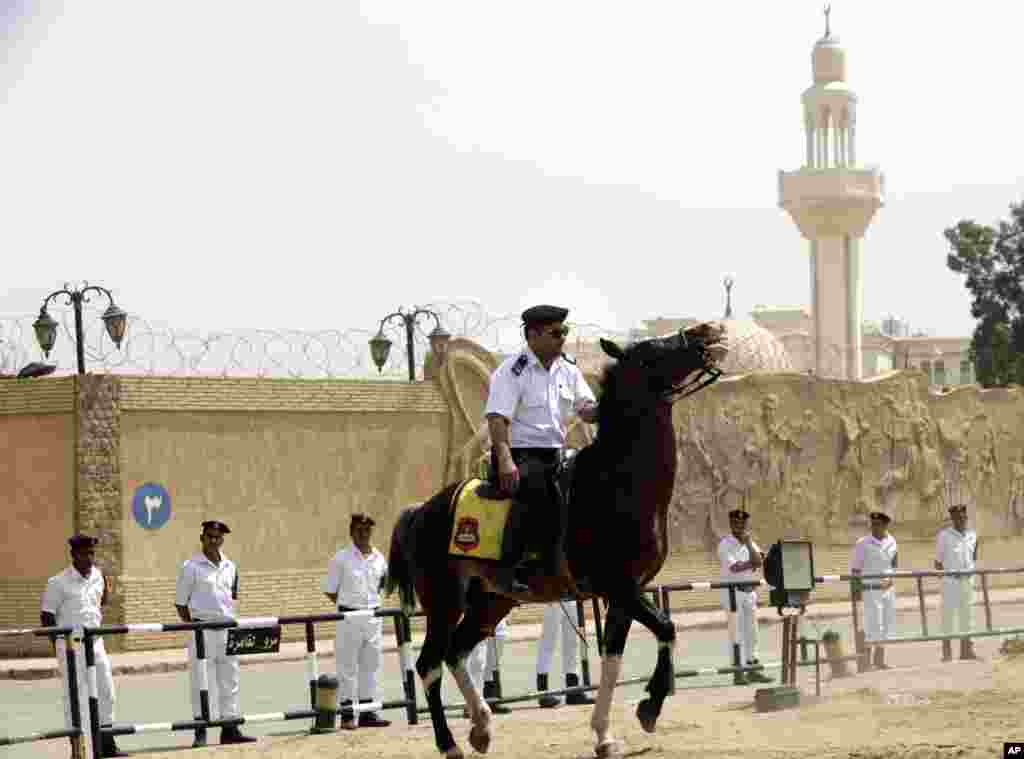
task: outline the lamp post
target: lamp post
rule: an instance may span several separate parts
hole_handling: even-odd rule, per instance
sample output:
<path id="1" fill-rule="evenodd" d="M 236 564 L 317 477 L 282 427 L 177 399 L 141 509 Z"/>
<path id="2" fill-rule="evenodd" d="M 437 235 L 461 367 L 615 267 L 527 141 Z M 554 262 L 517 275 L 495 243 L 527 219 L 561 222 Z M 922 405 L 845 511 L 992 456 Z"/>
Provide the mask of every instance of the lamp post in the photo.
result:
<path id="1" fill-rule="evenodd" d="M 37 341 L 47 358 L 56 341 L 58 323 L 48 314 L 47 307 L 51 300 L 62 295 L 67 297 L 66 305 L 73 305 L 75 317 L 75 336 L 78 374 L 85 374 L 83 317 L 81 304 L 89 302 L 88 293 L 93 292 L 104 294 L 110 302 L 102 317 L 107 333 L 118 349 L 124 337 L 127 325 L 127 313 L 116 306 L 111 293 L 105 288 L 84 282 L 82 289 L 72 289 L 66 282 L 64 288 L 51 294 L 44 300 L 39 316 L 33 325 Z"/>
<path id="2" fill-rule="evenodd" d="M 723 282 L 726 292 L 726 305 L 724 318 L 728 319 L 732 318 L 731 297 L 731 291 L 735 282 L 735 277 L 731 274 L 726 274 L 723 278 Z"/>
<path id="3" fill-rule="evenodd" d="M 415 307 L 410 311 L 406 311 L 400 307 L 397 311 L 386 316 L 381 320 L 377 334 L 369 340 L 372 360 L 380 373 L 387 360 L 392 343 L 384 334 L 383 328 L 391 320 L 397 318 L 403 322 L 406 333 L 408 369 L 410 383 L 415 381 L 414 331 L 420 316 L 432 317 L 436 326 L 428 337 L 432 349 L 439 362 L 443 364 L 448 341 L 451 336 L 441 325 L 440 316 L 431 309 L 423 307 Z"/>

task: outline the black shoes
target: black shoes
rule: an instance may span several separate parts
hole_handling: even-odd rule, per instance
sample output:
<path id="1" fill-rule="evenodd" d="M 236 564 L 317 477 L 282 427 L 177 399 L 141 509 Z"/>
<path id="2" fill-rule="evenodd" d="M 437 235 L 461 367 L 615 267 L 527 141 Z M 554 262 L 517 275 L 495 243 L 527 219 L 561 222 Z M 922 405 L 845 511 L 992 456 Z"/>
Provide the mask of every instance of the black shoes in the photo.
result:
<path id="1" fill-rule="evenodd" d="M 543 708 L 554 708 L 561 705 L 561 699 L 555 695 L 545 694 L 538 697 L 538 704 Z M 548 691 L 548 674 L 537 674 L 537 691 Z"/>
<path id="2" fill-rule="evenodd" d="M 101 735 L 101 756 L 105 758 L 110 757 L 125 757 L 129 754 L 120 751 L 113 736 L 109 735 Z"/>
<path id="3" fill-rule="evenodd" d="M 391 721 L 382 718 L 374 711 L 359 712 L 357 723 L 358 727 L 387 727 L 391 725 Z M 359 703 L 370 703 L 370 699 L 361 699 Z"/>
<path id="4" fill-rule="evenodd" d="M 565 702 L 568 705 L 592 705 L 596 702 L 585 690 L 580 692 L 567 694 Z M 565 679 L 566 689 L 580 686 L 578 675 L 570 673 L 565 675 Z"/>
<path id="5" fill-rule="evenodd" d="M 488 701 L 501 698 L 501 692 L 497 682 L 493 681 L 485 681 L 483 688 L 483 698 Z M 489 703 L 492 714 L 508 714 L 512 710 L 507 706 L 500 703 Z"/>
<path id="6" fill-rule="evenodd" d="M 221 728 L 221 738 L 220 743 L 223 745 L 250 743 L 257 742 L 257 738 L 244 735 L 236 724 L 231 726 L 225 726 Z"/>

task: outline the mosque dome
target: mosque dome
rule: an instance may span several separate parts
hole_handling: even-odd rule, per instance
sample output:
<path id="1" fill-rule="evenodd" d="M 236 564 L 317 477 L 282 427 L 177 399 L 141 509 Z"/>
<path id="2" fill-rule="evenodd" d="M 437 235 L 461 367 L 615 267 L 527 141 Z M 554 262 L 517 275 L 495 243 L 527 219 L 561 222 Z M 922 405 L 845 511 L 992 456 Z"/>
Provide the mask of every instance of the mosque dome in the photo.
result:
<path id="1" fill-rule="evenodd" d="M 720 322 L 726 326 L 730 351 L 721 367 L 727 375 L 735 375 L 753 373 L 765 373 L 794 372 L 795 368 L 787 351 L 781 341 L 751 319 L 726 318 Z"/>

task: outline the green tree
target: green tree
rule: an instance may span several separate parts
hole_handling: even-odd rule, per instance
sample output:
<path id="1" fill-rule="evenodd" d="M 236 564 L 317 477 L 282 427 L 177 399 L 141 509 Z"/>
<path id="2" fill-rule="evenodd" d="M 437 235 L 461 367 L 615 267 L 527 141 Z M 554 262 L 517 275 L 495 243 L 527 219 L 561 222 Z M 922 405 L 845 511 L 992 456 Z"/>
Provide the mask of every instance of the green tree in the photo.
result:
<path id="1" fill-rule="evenodd" d="M 970 356 L 974 364 L 977 381 L 985 387 L 1006 385 L 1012 383 L 1024 384 L 1024 203 L 1010 206 L 1010 219 L 999 221 L 996 227 L 979 224 L 973 220 L 964 220 L 945 230 L 944 235 L 951 248 L 947 261 L 948 267 L 954 272 L 966 275 L 965 285 L 972 295 L 971 314 L 978 321 L 972 337 Z"/>

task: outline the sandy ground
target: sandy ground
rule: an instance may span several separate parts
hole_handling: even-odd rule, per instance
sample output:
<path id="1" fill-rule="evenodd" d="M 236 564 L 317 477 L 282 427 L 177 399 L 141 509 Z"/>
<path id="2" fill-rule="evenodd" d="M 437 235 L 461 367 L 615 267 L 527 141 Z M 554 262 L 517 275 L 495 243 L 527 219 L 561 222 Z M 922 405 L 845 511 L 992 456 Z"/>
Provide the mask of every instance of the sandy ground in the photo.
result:
<path id="1" fill-rule="evenodd" d="M 1004 740 L 1024 740 L 1024 655 L 996 654 L 985 661 L 912 664 L 825 682 L 821 699 L 813 697 L 813 682 L 804 681 L 801 707 L 774 713 L 757 713 L 753 706 L 754 689 L 718 688 L 681 691 L 668 699 L 655 735 L 644 734 L 634 716 L 634 700 L 619 695 L 612 710 L 613 728 L 626 757 L 767 757 L 793 759 L 878 759 L 897 756 L 918 759 L 1001 757 Z M 252 746 L 207 749 L 188 756 L 309 759 L 352 757 L 435 759 L 437 755 L 428 721 L 399 731 L 366 729 L 326 736 L 280 734 Z M 547 711 L 519 706 L 512 714 L 495 718 L 494 739 L 488 756 L 505 759 L 577 759 L 593 756 L 593 737 L 589 728 L 590 708 L 570 706 Z M 475 756 L 466 742 L 469 721 L 456 717 L 449 721 L 468 756 Z M 153 758 L 182 756 L 180 751 L 144 754 Z"/>

